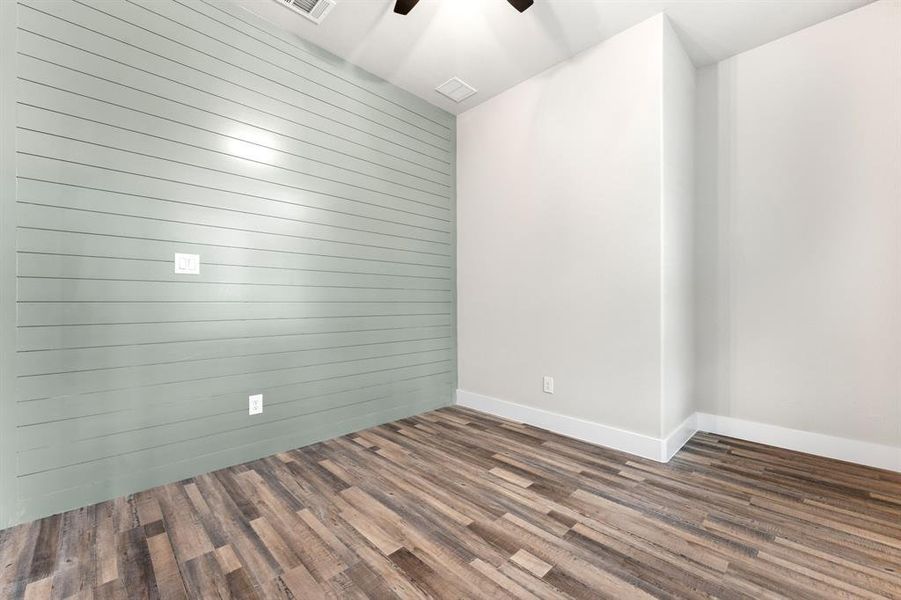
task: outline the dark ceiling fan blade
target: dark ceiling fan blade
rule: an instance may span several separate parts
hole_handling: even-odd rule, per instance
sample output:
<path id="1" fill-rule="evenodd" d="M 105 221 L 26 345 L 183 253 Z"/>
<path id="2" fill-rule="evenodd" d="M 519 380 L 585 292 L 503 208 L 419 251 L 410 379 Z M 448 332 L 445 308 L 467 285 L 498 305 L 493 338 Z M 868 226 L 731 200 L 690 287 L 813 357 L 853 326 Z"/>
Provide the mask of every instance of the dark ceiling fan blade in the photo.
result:
<path id="1" fill-rule="evenodd" d="M 508 0 L 509 3 L 521 13 L 523 12 L 533 5 L 534 0 Z"/>
<path id="2" fill-rule="evenodd" d="M 406 15 L 415 7 L 419 0 L 397 0 L 395 4 L 394 11 L 396 14 Z"/>

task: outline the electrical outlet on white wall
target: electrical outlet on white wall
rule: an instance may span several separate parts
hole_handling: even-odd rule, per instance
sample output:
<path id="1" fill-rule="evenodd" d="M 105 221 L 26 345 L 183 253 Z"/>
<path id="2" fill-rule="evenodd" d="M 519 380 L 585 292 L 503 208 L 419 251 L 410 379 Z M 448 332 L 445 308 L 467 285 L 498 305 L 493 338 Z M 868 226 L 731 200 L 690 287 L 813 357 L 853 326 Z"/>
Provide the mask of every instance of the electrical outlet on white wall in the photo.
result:
<path id="1" fill-rule="evenodd" d="M 544 393 L 554 394 L 554 378 L 549 376 L 543 376 L 543 389 Z"/>
<path id="2" fill-rule="evenodd" d="M 263 394 L 257 394 L 249 396 L 249 415 L 254 415 L 263 413 Z"/>

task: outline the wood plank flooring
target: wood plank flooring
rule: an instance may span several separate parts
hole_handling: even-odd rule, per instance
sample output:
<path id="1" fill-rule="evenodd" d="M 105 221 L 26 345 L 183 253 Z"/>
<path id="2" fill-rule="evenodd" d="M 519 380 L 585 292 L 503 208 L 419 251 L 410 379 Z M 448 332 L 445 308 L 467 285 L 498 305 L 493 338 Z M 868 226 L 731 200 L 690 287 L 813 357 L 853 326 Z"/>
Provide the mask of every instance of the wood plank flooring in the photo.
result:
<path id="1" fill-rule="evenodd" d="M 901 475 L 700 433 L 666 466 L 460 408 L 448 408 L 13 528 L 0 532 L 0 598 L 527 598 L 901 598 Z"/>

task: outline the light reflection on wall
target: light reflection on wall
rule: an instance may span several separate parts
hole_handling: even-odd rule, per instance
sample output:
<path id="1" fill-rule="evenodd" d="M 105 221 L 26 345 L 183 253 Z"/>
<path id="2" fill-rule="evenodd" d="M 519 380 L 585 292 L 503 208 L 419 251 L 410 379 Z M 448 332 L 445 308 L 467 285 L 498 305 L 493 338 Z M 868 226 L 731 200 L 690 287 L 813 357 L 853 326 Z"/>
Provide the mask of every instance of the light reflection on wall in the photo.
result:
<path id="1" fill-rule="evenodd" d="M 233 156 L 251 161 L 257 164 L 262 163 L 269 166 L 276 160 L 277 152 L 274 148 L 275 144 L 271 134 L 250 127 L 240 127 L 230 132 L 225 145 L 225 151 Z"/>

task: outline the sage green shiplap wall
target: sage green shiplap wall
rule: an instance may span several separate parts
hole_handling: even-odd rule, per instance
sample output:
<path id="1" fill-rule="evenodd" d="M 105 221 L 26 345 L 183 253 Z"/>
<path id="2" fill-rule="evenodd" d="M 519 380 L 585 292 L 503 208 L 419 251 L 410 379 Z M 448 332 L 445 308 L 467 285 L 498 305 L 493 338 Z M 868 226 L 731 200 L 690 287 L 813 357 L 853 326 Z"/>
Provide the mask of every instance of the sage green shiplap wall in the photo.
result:
<path id="1" fill-rule="evenodd" d="M 3 296 L 4 337 L 14 325 L 16 340 L 4 359 L 3 415 L 15 421 L 2 430 L 4 525 L 35 518 L 298 446 L 450 403 L 455 386 L 454 117 L 287 35 L 229 3 L 194 0 L 22 1 L 16 10 L 15 103 L 15 198 L 3 193 L 3 261 L 14 251 L 16 297 Z M 200 254 L 200 276 L 173 274 L 174 252 Z M 248 394 L 265 394 L 264 415 L 247 416 Z M 15 248 L 10 241 L 9 218 L 15 223 Z"/>

